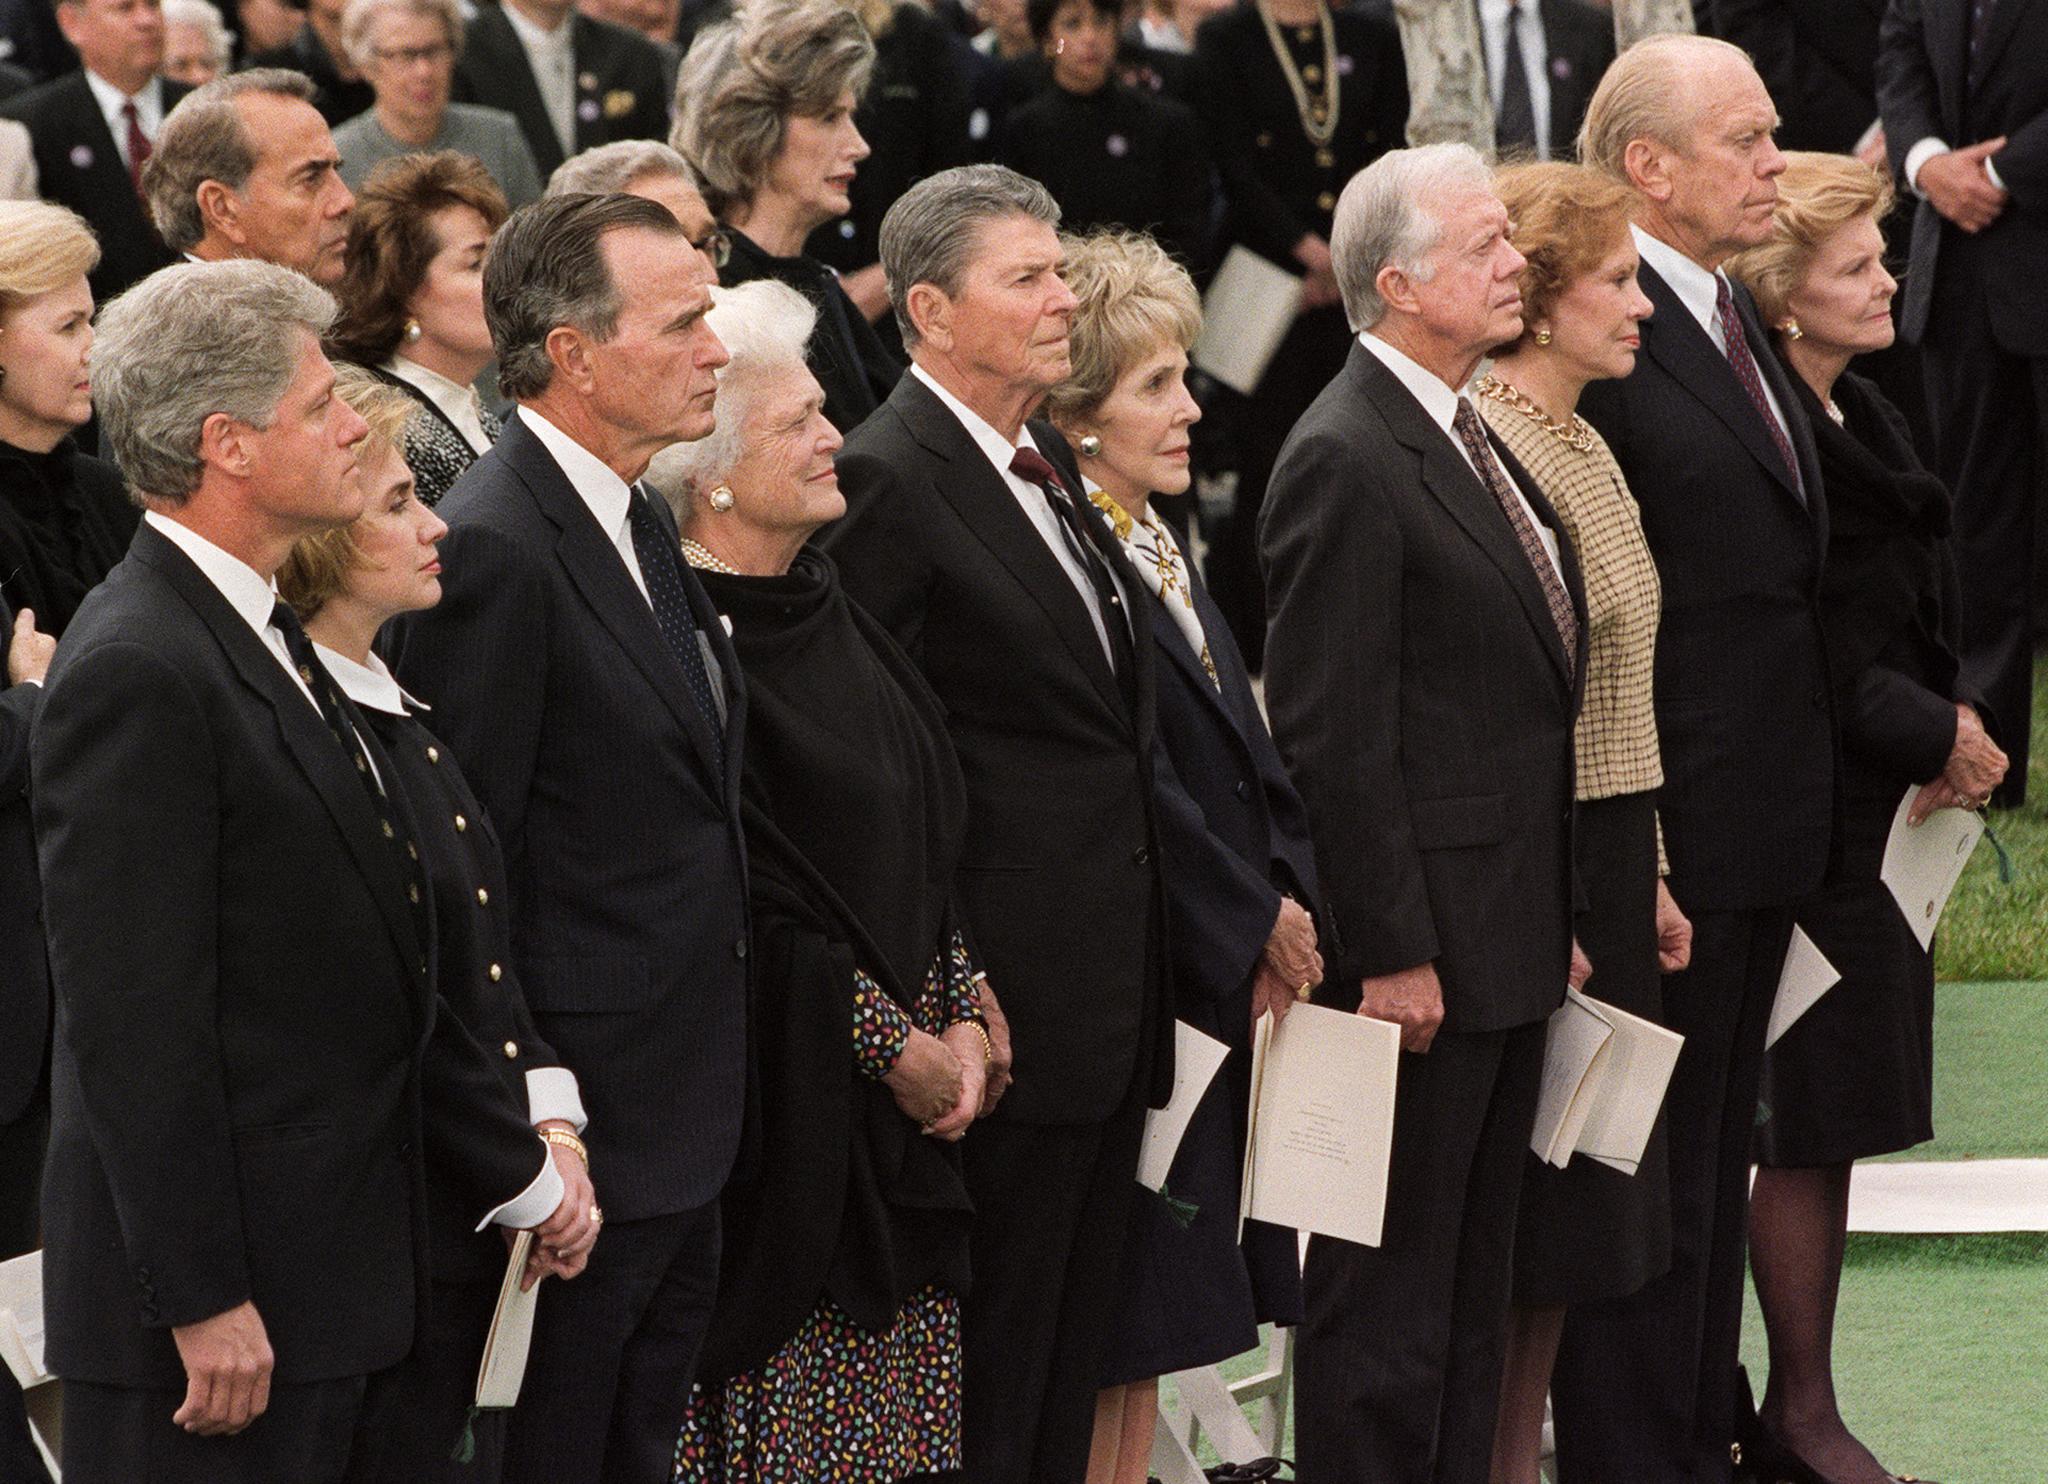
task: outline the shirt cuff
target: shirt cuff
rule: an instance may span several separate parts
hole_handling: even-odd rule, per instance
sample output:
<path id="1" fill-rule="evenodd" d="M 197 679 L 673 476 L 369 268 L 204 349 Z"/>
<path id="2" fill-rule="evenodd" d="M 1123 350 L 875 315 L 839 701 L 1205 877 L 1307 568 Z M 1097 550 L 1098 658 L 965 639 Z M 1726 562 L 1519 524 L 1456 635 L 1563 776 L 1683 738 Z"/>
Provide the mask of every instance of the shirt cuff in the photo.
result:
<path id="1" fill-rule="evenodd" d="M 529 1069 L 525 1074 L 529 1103 L 529 1121 L 535 1124 L 557 1120 L 569 1122 L 580 1136 L 587 1129 L 588 1117 L 580 1098 L 580 1088 L 575 1074 L 565 1066 Z"/>
<path id="2" fill-rule="evenodd" d="M 1999 189 L 2004 190 L 2008 189 L 1998 173 L 1992 157 L 1986 157 L 1983 162 L 1983 167 L 1991 183 Z"/>
<path id="3" fill-rule="evenodd" d="M 1937 137 L 1929 136 L 1916 142 L 1908 151 L 1904 161 L 1903 174 L 1908 186 L 1917 194 L 1921 194 L 1917 182 L 1919 172 L 1928 160 L 1938 155 L 1950 152 L 1950 145 Z"/>
<path id="4" fill-rule="evenodd" d="M 518 1196 L 485 1216 L 475 1229 L 479 1231 L 493 1224 L 515 1230 L 532 1228 L 547 1220 L 561 1204 L 567 1187 L 549 1154 L 539 1174 Z"/>

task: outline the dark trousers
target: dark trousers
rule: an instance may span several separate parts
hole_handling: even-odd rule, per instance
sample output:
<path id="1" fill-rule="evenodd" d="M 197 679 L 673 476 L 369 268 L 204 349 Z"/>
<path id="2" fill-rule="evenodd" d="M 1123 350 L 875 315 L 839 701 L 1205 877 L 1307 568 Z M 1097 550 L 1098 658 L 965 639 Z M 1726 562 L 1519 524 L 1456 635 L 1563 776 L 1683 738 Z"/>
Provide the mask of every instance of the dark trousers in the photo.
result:
<path id="1" fill-rule="evenodd" d="M 0 1124 L 0 1260 L 34 1251 L 39 1243 L 39 1199 L 42 1167 L 48 1132 L 49 1107 L 45 1088 L 17 1118 Z M 47 1473 L 31 1436 L 20 1389 L 10 1370 L 0 1363 L 0 1484 L 47 1484 Z"/>
<path id="2" fill-rule="evenodd" d="M 185 1388 L 128 1388 L 65 1380 L 62 1472 L 65 1484 L 343 1484 L 368 1484 L 376 1438 L 406 1404 L 390 1370 L 371 1376 L 272 1387 L 266 1412 L 237 1435 L 205 1438 L 185 1432 L 170 1420 L 185 1397 Z"/>
<path id="3" fill-rule="evenodd" d="M 1788 907 L 1746 911 L 1695 911 L 1691 967 L 1663 981 L 1664 1022 L 1686 1038 L 1666 1098 L 1671 1195 L 1672 1259 L 1671 1270 L 1631 1296 L 1576 1305 L 1568 1312 L 1551 1388 L 1562 1484 L 1728 1484 L 1745 1267 L 1749 1170 L 1764 1038 L 1792 926 Z"/>
<path id="4" fill-rule="evenodd" d="M 1954 494 L 1953 545 L 1960 585 L 1963 676 L 1982 693 L 2000 724 L 2000 741 L 2012 762 L 1996 801 L 2009 807 L 2023 801 L 2027 779 L 2033 669 L 2037 515 L 2048 478 L 2048 356 L 2017 355 L 2001 346 L 1966 261 L 1952 266 L 1950 258 L 1969 251 L 1949 232 L 1944 238 L 1930 320 L 1923 342 L 1928 403 L 1935 430 L 1938 470 Z"/>
<path id="5" fill-rule="evenodd" d="M 716 1201 L 689 1212 L 606 1224 L 585 1272 L 572 1281 L 547 1280 L 539 1306 L 520 1403 L 511 1415 L 504 1478 L 512 1484 L 669 1484 L 684 1410 L 716 1290 L 721 1230 Z"/>
<path id="6" fill-rule="evenodd" d="M 510 1412 L 495 1409 L 470 1416 L 479 1370 L 502 1278 L 465 1282 L 435 1281 L 413 1353 L 395 1370 L 395 1386 L 406 1400 L 378 1436 L 369 1475 L 378 1484 L 496 1484 L 501 1479 Z M 455 1454 L 466 1429 L 474 1453 L 467 1462 L 456 1462 Z"/>
<path id="7" fill-rule="evenodd" d="M 1304 1273 L 1306 1315 L 1297 1346 L 1297 1456 L 1302 1484 L 1472 1484 L 1488 1476 L 1505 1345 L 1517 1208 L 1540 1082 L 1546 1026 L 1539 1022 L 1505 1031 L 1439 1035 L 1427 1053 L 1401 1055 L 1383 1241 L 1377 1249 L 1319 1236 L 1311 1238 Z"/>
<path id="8" fill-rule="evenodd" d="M 977 1211 L 971 1241 L 973 1284 L 963 1308 L 963 1438 L 967 1478 L 974 1484 L 1066 1484 L 1084 1477 L 1106 1338 L 1131 1207 L 1145 1107 L 1135 1093 L 1111 1119 L 1099 1124 L 1036 1125 L 997 1120 L 975 1126 L 963 1146 L 966 1179 Z"/>

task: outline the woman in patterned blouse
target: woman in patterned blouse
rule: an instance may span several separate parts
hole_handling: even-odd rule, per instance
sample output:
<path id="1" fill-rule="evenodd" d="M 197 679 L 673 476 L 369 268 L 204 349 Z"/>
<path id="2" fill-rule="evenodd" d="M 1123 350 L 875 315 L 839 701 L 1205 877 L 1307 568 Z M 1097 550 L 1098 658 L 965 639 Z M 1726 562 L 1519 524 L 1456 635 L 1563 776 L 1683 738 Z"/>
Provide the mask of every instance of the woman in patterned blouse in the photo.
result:
<path id="1" fill-rule="evenodd" d="M 1635 502 L 1601 436 L 1574 413 L 1581 391 L 1591 380 L 1629 375 L 1639 346 L 1637 326 L 1652 310 L 1636 283 L 1638 256 L 1629 228 L 1628 193 L 1595 172 L 1571 164 L 1541 164 L 1504 169 L 1496 186 L 1514 224 L 1512 243 L 1529 262 L 1521 277 L 1524 333 L 1472 387 L 1482 416 L 1555 508 L 1579 557 L 1588 608 L 1583 708 L 1575 732 L 1577 784 L 1576 868 L 1587 898 L 1574 930 L 1594 969 L 1584 992 L 1634 1014 L 1661 1021 L 1661 974 L 1685 967 L 1691 930 L 1664 884 L 1654 796 L 1663 779 L 1652 706 L 1652 673 L 1661 591 Z M 1493 1479 L 1536 1484 L 1544 1398 L 1561 1345 L 1572 1345 L 1566 1306 L 1628 1295 L 1668 1265 L 1671 1227 L 1661 1119 L 1634 1177 L 1583 1158 L 1559 1170 L 1529 1156 L 1515 1248 L 1515 1304 L 1496 1438 Z M 1573 1365 L 1555 1379 L 1561 1446 L 1569 1447 Z"/>
<path id="2" fill-rule="evenodd" d="M 842 440 L 822 412 L 824 393 L 803 360 L 817 312 L 797 290 L 765 279 L 718 291 L 709 320 L 733 359 L 719 374 L 717 431 L 668 451 L 646 477 L 679 507 L 685 553 L 726 622 L 746 681 L 742 798 L 749 850 L 757 1152 L 723 1195 L 725 1264 L 697 1380 L 683 1419 L 676 1477 L 689 1481 L 880 1480 L 959 1468 L 959 1323 L 971 1212 L 955 1145 L 986 1106 L 993 1046 L 981 1007 L 980 979 L 952 910 L 952 881 L 965 835 L 965 788 L 939 707 L 912 662 L 844 594 L 830 560 L 807 545 L 810 534 L 845 511 L 832 460 Z"/>

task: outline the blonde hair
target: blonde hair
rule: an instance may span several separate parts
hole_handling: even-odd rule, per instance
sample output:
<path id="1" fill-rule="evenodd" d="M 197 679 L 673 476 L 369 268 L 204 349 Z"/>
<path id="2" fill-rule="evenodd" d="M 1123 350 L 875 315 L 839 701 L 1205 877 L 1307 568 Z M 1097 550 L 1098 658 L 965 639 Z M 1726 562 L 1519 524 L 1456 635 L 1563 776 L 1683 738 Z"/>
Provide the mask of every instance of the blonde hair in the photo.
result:
<path id="1" fill-rule="evenodd" d="M 345 587 L 349 574 L 364 565 L 352 523 L 303 537 L 294 544 L 276 578 L 280 594 L 302 620 L 309 620 Z M 420 411 L 414 397 L 356 365 L 338 362 L 335 366 L 335 393 L 369 425 L 369 434 L 359 451 L 359 457 L 381 446 L 402 455 L 406 431 Z"/>
<path id="2" fill-rule="evenodd" d="M 1078 301 L 1070 325 L 1070 376 L 1048 395 L 1045 414 L 1058 426 L 1066 429 L 1097 410 L 1114 389 L 1119 378 L 1140 357 L 1163 343 L 1189 349 L 1201 328 L 1201 303 L 1189 273 L 1156 242 L 1142 233 L 1113 229 L 1062 239 L 1066 262 L 1062 275 Z"/>
<path id="3" fill-rule="evenodd" d="M 1577 140 L 1580 161 L 1626 182 L 1625 154 L 1629 143 L 1645 137 L 1681 150 L 1699 119 L 1699 106 L 1686 77 L 1712 58 L 1734 58 L 1753 70 L 1752 58 L 1740 48 L 1716 38 L 1687 34 L 1661 34 L 1639 41 L 1622 53 L 1602 77 L 1590 101 Z"/>
<path id="4" fill-rule="evenodd" d="M 1788 301 L 1806 276 L 1823 245 L 1840 229 L 1866 217 L 1880 222 L 1893 204 L 1895 192 L 1887 173 L 1847 155 L 1796 151 L 1785 153 L 1787 165 L 1777 184 L 1778 198 L 1770 240 L 1731 257 L 1726 270 L 1750 288 L 1767 323 L 1776 323 L 1787 311 Z"/>
<path id="5" fill-rule="evenodd" d="M 37 200 L 0 201 L 0 320 L 27 301 L 70 284 L 96 267 L 101 253 L 93 232 L 81 217 L 65 207 Z"/>
<path id="6" fill-rule="evenodd" d="M 1510 243 L 1528 260 L 1519 281 L 1523 299 L 1524 336 L 1495 354 L 1518 349 L 1573 282 L 1595 269 L 1627 237 L 1634 197 L 1629 188 L 1605 173 L 1581 165 L 1551 162 L 1513 165 L 1497 171 L 1494 186 L 1511 219 Z"/>

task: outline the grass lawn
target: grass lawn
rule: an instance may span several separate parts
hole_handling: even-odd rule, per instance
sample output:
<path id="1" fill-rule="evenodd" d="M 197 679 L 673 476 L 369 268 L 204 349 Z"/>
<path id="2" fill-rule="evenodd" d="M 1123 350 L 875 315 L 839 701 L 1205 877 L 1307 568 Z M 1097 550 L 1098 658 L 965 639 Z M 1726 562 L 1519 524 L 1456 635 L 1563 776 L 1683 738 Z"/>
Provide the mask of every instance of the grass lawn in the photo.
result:
<path id="1" fill-rule="evenodd" d="M 1994 852 L 1987 843 L 1979 847 L 1945 913 L 1937 943 L 1937 972 L 1943 980 L 2005 980 L 2048 979 L 2048 659 L 2037 658 L 2033 734 L 2043 744 L 2034 750 L 2029 769 L 2029 802 L 2023 810 L 1992 812 L 1991 825 L 2013 862 L 2014 880 L 2000 883 Z M 2048 1463 L 2039 1476 L 2048 1479 Z"/>
<path id="2" fill-rule="evenodd" d="M 1942 984 L 1936 991 L 1934 1140 L 1891 1158 L 1914 1160 L 2035 1157 L 2048 1155 L 2048 1078 L 2042 1067 L 2042 1027 L 2048 1024 L 2048 984 L 2034 983 Z M 2040 1327 L 2048 1335 L 2048 1310 L 2044 1310 Z M 2048 1458 L 2037 1477 L 2048 1480 Z M 2048 1391 L 2043 1392 L 2043 1412 L 2048 1415 Z"/>

